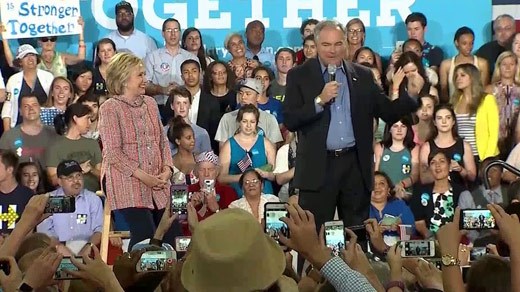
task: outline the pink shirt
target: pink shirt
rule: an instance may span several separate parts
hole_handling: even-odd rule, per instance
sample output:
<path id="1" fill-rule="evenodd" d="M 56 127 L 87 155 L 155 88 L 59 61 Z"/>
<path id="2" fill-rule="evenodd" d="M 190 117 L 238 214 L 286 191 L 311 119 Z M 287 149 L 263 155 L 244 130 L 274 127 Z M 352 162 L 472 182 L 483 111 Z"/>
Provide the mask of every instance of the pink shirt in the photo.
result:
<path id="1" fill-rule="evenodd" d="M 173 168 L 172 157 L 167 139 L 160 121 L 158 108 L 154 99 L 148 96 L 142 96 L 132 105 L 123 96 L 114 96 L 106 101 L 99 109 L 99 131 L 103 146 L 103 160 L 101 176 L 106 178 L 106 194 L 112 210 L 133 207 L 154 209 L 154 202 L 158 209 L 166 208 L 169 197 L 169 187 L 162 190 L 156 191 L 146 185 L 132 175 L 138 168 L 151 175 L 159 175 L 165 165 Z"/>

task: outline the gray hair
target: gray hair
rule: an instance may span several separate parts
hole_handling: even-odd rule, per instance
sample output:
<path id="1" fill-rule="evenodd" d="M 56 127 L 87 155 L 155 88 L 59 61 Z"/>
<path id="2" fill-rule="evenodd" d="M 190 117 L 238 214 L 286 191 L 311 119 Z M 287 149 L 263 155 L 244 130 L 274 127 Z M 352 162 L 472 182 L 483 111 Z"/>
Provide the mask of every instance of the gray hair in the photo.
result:
<path id="1" fill-rule="evenodd" d="M 345 34 L 345 30 L 342 24 L 339 22 L 335 20 L 323 20 L 325 21 L 320 21 L 316 26 L 314 30 L 314 35 L 315 41 L 317 44 L 319 37 L 319 35 L 324 28 L 328 27 L 332 28 L 336 28 L 340 29 L 344 36 Z"/>
<path id="2" fill-rule="evenodd" d="M 508 14 L 502 14 L 498 16 L 497 16 L 493 23 L 493 29 L 495 32 L 497 23 L 501 20 L 506 19 L 510 20 L 513 24 L 514 25 L 516 21 L 515 18 Z"/>
<path id="3" fill-rule="evenodd" d="M 229 34 L 225 37 L 224 43 L 224 47 L 229 50 L 228 44 L 231 39 L 232 38 L 236 36 L 240 38 L 243 42 L 244 40 L 241 34 L 237 33 L 238 32 L 234 32 Z"/>

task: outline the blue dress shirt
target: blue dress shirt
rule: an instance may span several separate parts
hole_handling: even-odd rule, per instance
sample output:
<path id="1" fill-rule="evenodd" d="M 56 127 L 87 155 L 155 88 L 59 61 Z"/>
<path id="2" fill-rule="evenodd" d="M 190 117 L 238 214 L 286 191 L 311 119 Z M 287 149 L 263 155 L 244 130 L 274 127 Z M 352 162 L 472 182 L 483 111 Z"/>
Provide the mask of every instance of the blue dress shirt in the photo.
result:
<path id="1" fill-rule="evenodd" d="M 355 146 L 355 140 L 352 122 L 351 112 L 350 93 L 347 77 L 343 66 L 342 66 L 336 70 L 336 81 L 341 84 L 338 94 L 334 102 L 330 104 L 331 119 L 330 121 L 326 144 L 327 146 L 327 150 L 335 150 Z M 329 75 L 325 66 L 320 63 L 325 83 L 329 82 Z M 325 109 L 317 103 L 316 108 L 317 114 Z"/>

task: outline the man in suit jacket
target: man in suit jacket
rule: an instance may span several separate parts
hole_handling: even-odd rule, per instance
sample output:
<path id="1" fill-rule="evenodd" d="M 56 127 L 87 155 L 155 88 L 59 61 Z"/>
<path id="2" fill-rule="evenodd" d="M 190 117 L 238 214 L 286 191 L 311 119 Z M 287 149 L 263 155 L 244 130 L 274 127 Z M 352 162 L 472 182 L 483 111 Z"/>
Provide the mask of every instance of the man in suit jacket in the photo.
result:
<path id="1" fill-rule="evenodd" d="M 202 92 L 200 84 L 201 74 L 201 68 L 199 62 L 195 60 L 188 59 L 181 64 L 181 75 L 186 87 L 190 92 L 193 98 L 189 118 L 191 122 L 207 130 L 211 140 L 212 149 L 217 154 L 219 150 L 218 142 L 214 139 L 221 118 L 219 102 L 211 96 Z"/>
<path id="2" fill-rule="evenodd" d="M 290 131 L 296 131 L 299 139 L 295 166 L 294 188 L 299 189 L 299 204 L 314 214 L 318 228 L 325 222 L 333 219 L 336 207 L 346 226 L 361 224 L 369 216 L 370 194 L 373 183 L 373 121 L 375 117 L 380 117 L 391 125 L 404 115 L 415 111 L 418 106 L 417 99 L 404 96 L 392 101 L 378 88 L 369 69 L 343 60 L 346 50 L 343 26 L 335 21 L 322 21 L 316 26 L 315 35 L 319 58 L 309 60 L 289 71 L 284 106 L 285 124 Z M 417 78 L 415 87 L 409 90 L 410 94 L 417 94 L 424 83 L 423 78 Z M 326 70 L 329 64 L 336 65 L 335 81 L 329 81 L 330 77 Z"/>

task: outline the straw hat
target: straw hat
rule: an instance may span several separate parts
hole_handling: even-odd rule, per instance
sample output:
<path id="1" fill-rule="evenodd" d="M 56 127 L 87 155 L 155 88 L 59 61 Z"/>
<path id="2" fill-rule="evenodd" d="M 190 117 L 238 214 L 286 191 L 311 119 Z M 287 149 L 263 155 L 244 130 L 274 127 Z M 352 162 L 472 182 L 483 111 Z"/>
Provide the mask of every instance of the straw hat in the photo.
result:
<path id="1" fill-rule="evenodd" d="M 251 214 L 243 210 L 234 208 L 224 210 L 211 216 L 200 223 L 193 234 L 189 253 L 183 266 L 181 278 L 183 286 L 190 292 L 231 291 L 243 292 L 267 289 L 276 282 L 282 275 L 286 265 L 284 254 L 276 242 L 264 233 L 261 227 Z"/>

